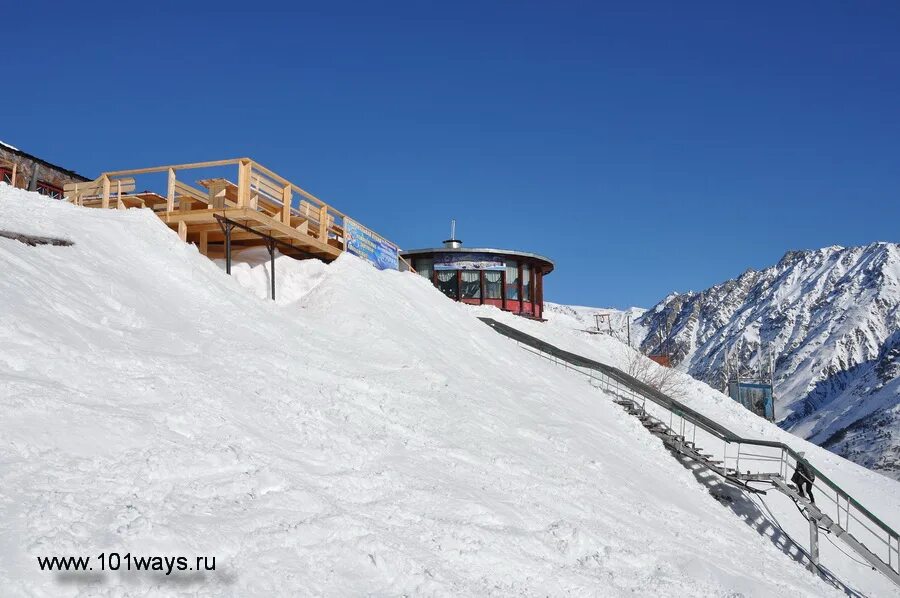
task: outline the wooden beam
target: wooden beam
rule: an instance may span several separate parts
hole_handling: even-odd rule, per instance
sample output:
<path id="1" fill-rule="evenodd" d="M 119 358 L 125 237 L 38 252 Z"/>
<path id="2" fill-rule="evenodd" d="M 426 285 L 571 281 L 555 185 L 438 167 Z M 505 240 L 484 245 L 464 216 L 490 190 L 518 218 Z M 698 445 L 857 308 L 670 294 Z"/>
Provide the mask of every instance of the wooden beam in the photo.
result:
<path id="1" fill-rule="evenodd" d="M 261 213 L 249 209 L 233 208 L 224 210 L 215 210 L 215 214 L 258 228 L 273 236 L 282 236 L 294 240 L 298 247 L 312 253 L 321 254 L 335 259 L 341 253 L 340 249 L 320 241 L 282 223 L 278 220 Z M 210 210 L 195 210 L 190 212 L 159 213 L 160 218 L 169 225 L 175 225 L 180 222 L 184 222 L 189 225 L 197 223 L 206 224 L 215 222 L 214 215 Z"/>
<path id="2" fill-rule="evenodd" d="M 125 205 L 122 198 L 123 193 L 122 192 L 122 181 L 118 179 L 116 183 L 117 185 L 117 209 L 122 210 L 126 209 Z"/>
<path id="3" fill-rule="evenodd" d="M 108 176 L 131 175 L 164 172 L 175 169 L 179 170 L 203 168 L 207 168 L 237 164 L 242 160 L 249 160 L 249 158 L 236 158 L 224 160 L 190 163 L 126 170 L 111 171 L 103 173 Z"/>
<path id="4" fill-rule="evenodd" d="M 252 162 L 242 160 L 238 166 L 238 189 L 237 202 L 239 208 L 246 208 L 250 203 L 250 178 L 252 166 Z"/>
<path id="5" fill-rule="evenodd" d="M 16 181 L 17 177 L 17 163 L 13 162 L 12 166 L 11 179 L 11 184 L 13 188 L 17 187 Z"/>
<path id="6" fill-rule="evenodd" d="M 175 187 L 176 177 L 174 168 L 169 168 L 168 171 L 167 203 L 167 212 L 174 212 Z"/>
<path id="7" fill-rule="evenodd" d="M 187 232 L 188 228 L 186 223 L 182 221 L 178 223 L 178 235 L 182 242 L 187 242 Z"/>
<path id="8" fill-rule="evenodd" d="M 232 242 L 239 241 L 253 241 L 259 240 L 263 239 L 257 234 L 239 230 L 236 227 L 231 233 L 231 238 Z M 224 234 L 220 231 L 210 231 L 200 234 L 207 234 L 207 243 L 222 243 L 224 240 Z M 290 240 L 290 239 L 283 237 L 279 237 L 284 240 Z M 193 234 L 193 229 L 190 229 Z"/>
<path id="9" fill-rule="evenodd" d="M 291 208 L 293 191 L 290 184 L 286 184 L 283 189 L 282 194 L 282 211 L 281 218 L 282 222 L 290 227 L 291 221 Z"/>
<path id="10" fill-rule="evenodd" d="M 104 175 L 102 182 L 102 202 L 101 206 L 104 210 L 109 208 L 110 194 L 110 180 L 108 176 Z"/>
<path id="11" fill-rule="evenodd" d="M 321 242 L 326 243 L 328 239 L 328 205 L 323 205 L 320 210 L 319 224 L 318 237 Z"/>
<path id="12" fill-rule="evenodd" d="M 208 252 L 208 232 L 204 231 L 199 234 L 199 250 L 202 255 L 207 256 Z"/>

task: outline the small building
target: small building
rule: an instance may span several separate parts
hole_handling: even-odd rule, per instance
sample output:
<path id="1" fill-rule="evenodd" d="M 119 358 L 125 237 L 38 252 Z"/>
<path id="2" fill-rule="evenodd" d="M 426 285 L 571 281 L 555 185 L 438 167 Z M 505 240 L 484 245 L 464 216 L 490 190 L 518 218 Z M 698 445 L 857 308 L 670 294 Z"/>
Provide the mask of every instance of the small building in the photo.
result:
<path id="1" fill-rule="evenodd" d="M 667 354 L 651 354 L 646 356 L 663 367 L 671 367 L 671 357 Z"/>
<path id="2" fill-rule="evenodd" d="M 775 421 L 773 394 L 773 386 L 769 380 L 747 380 L 735 379 L 728 382 L 728 394 L 732 399 L 757 415 L 771 421 Z"/>
<path id="3" fill-rule="evenodd" d="M 0 141 L 0 181 L 4 182 L 18 188 L 34 191 L 55 199 L 64 199 L 64 186 L 69 183 L 76 183 L 85 182 L 89 180 L 79 174 L 51 163 L 4 143 Z"/>
<path id="4" fill-rule="evenodd" d="M 528 317 L 541 320 L 543 312 L 543 278 L 553 270 L 554 264 L 548 258 L 528 252 L 489 248 L 462 248 L 460 240 L 450 239 L 442 247 L 402 251 L 400 256 L 406 259 L 417 273 L 428 279 L 449 298 L 468 304 L 483 305 L 492 305 L 504 310 Z"/>

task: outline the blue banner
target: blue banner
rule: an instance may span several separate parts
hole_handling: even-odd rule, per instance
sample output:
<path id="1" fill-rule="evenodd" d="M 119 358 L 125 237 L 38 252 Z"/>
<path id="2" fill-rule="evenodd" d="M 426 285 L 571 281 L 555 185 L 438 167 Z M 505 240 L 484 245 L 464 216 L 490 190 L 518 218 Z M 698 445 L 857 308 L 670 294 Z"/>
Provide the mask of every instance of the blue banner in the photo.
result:
<path id="1" fill-rule="evenodd" d="M 376 236 L 349 218 L 345 218 L 344 225 L 347 251 L 367 261 L 380 270 L 390 269 L 399 270 L 399 248 L 388 242 Z"/>

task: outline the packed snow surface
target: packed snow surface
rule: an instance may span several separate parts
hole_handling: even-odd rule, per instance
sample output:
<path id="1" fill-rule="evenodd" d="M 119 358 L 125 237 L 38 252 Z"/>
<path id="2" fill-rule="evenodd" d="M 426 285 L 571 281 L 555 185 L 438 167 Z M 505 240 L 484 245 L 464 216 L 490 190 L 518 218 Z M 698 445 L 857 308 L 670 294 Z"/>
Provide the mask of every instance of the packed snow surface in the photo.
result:
<path id="1" fill-rule="evenodd" d="M 330 265 L 277 259 L 276 274 L 286 285 L 284 303 L 241 287 L 266 282 L 251 265 L 232 279 L 144 210 L 106 211 L 80 208 L 0 185 L 0 229 L 74 240 L 73 247 L 33 247 L 0 237 L 0 588 L 9 596 L 217 595 L 724 596 L 836 596 L 842 593 L 811 574 L 716 500 L 635 421 L 578 377 L 520 349 L 476 320 L 476 315 L 497 310 L 471 309 L 447 300 L 426 281 L 410 273 L 380 272 L 348 255 Z M 38 569 L 36 556 L 94 556 L 100 553 L 216 557 L 216 571 L 52 573 Z M 857 489 L 896 523 L 900 509 L 897 484 L 832 455 L 822 468 Z M 774 436 L 787 434 L 750 419 L 697 382 L 701 402 L 728 416 L 733 425 Z M 554 339 L 615 360 L 618 347 L 545 327 Z M 892 591 L 863 571 L 844 580 L 887 596 Z M 818 460 L 826 454 L 795 438 Z"/>

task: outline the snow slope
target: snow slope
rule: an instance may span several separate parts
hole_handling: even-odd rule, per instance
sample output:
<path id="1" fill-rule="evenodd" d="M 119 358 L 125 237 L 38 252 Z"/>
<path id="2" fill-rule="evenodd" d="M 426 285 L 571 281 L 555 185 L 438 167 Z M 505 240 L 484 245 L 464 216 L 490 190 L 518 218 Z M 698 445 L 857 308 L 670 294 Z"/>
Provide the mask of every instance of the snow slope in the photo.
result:
<path id="1" fill-rule="evenodd" d="M 808 459 L 834 482 L 861 502 L 895 530 L 900 529 L 900 483 L 849 461 L 821 447 L 801 439 L 743 408 L 727 396 L 686 374 L 675 371 L 671 375 L 677 377 L 678 400 L 725 426 L 733 432 L 747 438 L 781 442 L 806 453 Z M 490 308 L 476 308 L 486 316 L 491 317 L 564 349 L 628 371 L 631 361 L 637 353 L 612 336 L 590 332 L 575 328 L 570 317 L 557 313 L 544 323 L 533 322 Z M 771 539 L 774 544 L 783 546 L 786 537 L 806 548 L 808 536 L 807 521 L 798 515 L 792 502 L 778 493 L 771 493 L 765 497 L 749 497 L 732 491 L 731 487 L 711 484 L 710 493 L 715 496 L 724 496 L 726 504 L 734 500 L 733 510 L 738 517 Z M 820 541 L 823 563 L 840 579 L 848 584 L 847 592 L 860 592 L 866 595 L 900 595 L 900 590 L 882 577 L 869 571 L 867 566 L 847 557 L 848 546 L 822 535 Z M 720 457 L 722 446 L 710 443 L 708 438 L 699 442 L 701 448 Z M 856 531 L 859 538 L 873 548 L 876 544 Z M 829 513 L 829 503 L 820 496 L 819 501 Z M 652 369 L 662 368 L 647 359 L 646 366 Z M 716 476 L 706 476 L 701 482 L 707 483 Z"/>
<path id="2" fill-rule="evenodd" d="M 874 243 L 864 247 L 830 247 L 817 250 L 788 252 L 777 265 L 760 271 L 753 270 L 704 291 L 670 295 L 636 322 L 644 331 L 643 351 L 660 351 L 660 342 L 666 339 L 678 367 L 697 378 L 724 388 L 723 368 L 727 355 L 738 357 L 745 366 L 754 367 L 762 352 L 771 351 L 775 359 L 776 416 L 785 429 L 886 475 L 900 479 L 900 244 Z"/>
<path id="3" fill-rule="evenodd" d="M 558 595 L 827 596 L 841 593 L 805 571 L 709 495 L 640 425 L 575 376 L 523 351 L 476 320 L 476 311 L 448 300 L 412 273 L 380 272 L 347 255 L 325 269 L 310 262 L 276 266 L 310 280 L 296 302 L 283 305 L 254 296 L 160 223 L 148 210 L 106 211 L 79 208 L 0 185 L 0 229 L 72 239 L 73 247 L 32 247 L 0 237 L 0 585 L 7 596 L 146 595 Z M 36 555 L 93 555 L 115 551 L 140 555 L 216 556 L 215 572 L 152 573 L 131 571 L 56 574 L 38 570 Z M 840 460 L 832 465 L 881 506 L 898 505 L 896 485 Z M 869 574 L 860 573 L 852 582 L 887 594 Z M 724 407 L 738 423 L 748 417 Z"/>
<path id="4" fill-rule="evenodd" d="M 610 335 L 622 342 L 628 343 L 630 333 L 631 346 L 639 346 L 643 342 L 646 329 L 635 324 L 640 317 L 647 311 L 643 308 L 633 307 L 623 310 L 559 304 L 548 302 L 544 303 L 544 318 L 574 331 L 592 331 L 597 333 Z M 600 327 L 598 331 L 596 314 L 608 314 L 608 319 L 599 319 Z"/>

